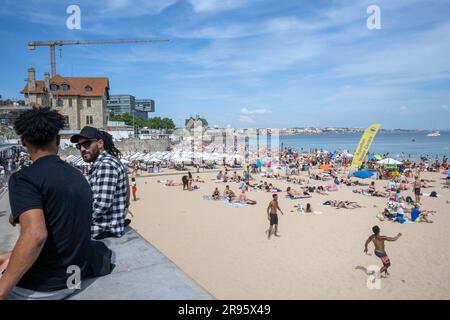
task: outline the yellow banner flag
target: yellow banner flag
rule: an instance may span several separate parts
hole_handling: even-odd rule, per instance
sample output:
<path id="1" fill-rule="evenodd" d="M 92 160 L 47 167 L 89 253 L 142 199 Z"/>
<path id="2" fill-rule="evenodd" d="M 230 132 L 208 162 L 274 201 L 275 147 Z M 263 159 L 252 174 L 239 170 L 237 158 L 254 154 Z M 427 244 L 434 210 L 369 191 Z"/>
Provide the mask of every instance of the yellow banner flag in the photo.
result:
<path id="1" fill-rule="evenodd" d="M 360 167 L 365 160 L 369 149 L 380 127 L 380 124 L 373 124 L 367 128 L 361 138 L 356 149 L 354 154 L 353 159 L 351 166 L 352 168 L 356 168 Z"/>

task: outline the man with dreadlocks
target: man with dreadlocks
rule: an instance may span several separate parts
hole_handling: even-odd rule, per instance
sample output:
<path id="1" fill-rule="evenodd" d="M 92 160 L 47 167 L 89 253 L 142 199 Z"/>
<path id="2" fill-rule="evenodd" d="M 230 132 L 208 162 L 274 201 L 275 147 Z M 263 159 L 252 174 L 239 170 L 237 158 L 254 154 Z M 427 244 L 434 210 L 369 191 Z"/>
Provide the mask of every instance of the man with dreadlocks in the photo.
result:
<path id="1" fill-rule="evenodd" d="M 68 287 L 68 278 L 73 273 L 70 268 L 78 266 L 81 278 L 85 276 L 89 269 L 90 241 L 90 228 L 92 213 L 92 194 L 90 186 L 80 171 L 63 161 L 57 156 L 60 139 L 59 132 L 64 126 L 64 119 L 62 115 L 48 107 L 33 109 L 22 113 L 14 123 L 14 128 L 31 157 L 33 164 L 13 174 L 9 181 L 9 195 L 12 214 L 11 223 L 20 225 L 20 235 L 12 252 L 0 254 L 0 300 L 5 299 L 64 299 L 76 290 Z"/>
<path id="2" fill-rule="evenodd" d="M 129 202 L 129 188 L 126 170 L 119 159 L 121 153 L 115 146 L 111 135 L 105 132 L 89 126 L 85 126 L 80 133 L 71 137 L 71 142 L 75 143 L 85 162 L 93 163 L 92 167 L 89 173 L 89 182 L 91 186 L 93 194 L 93 210 L 91 228 L 91 234 L 93 238 L 98 240 L 110 237 L 121 237 L 124 232 L 124 228 L 130 221 L 125 219 Z"/>

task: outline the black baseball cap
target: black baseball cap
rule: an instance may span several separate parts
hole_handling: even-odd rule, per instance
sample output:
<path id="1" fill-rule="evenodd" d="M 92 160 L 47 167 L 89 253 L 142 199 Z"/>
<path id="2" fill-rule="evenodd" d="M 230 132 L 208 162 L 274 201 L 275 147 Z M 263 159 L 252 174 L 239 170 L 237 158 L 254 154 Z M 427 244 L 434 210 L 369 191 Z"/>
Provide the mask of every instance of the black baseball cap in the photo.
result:
<path id="1" fill-rule="evenodd" d="M 81 133 L 72 136 L 70 140 L 72 144 L 73 143 L 77 143 L 80 139 L 80 138 L 89 139 L 102 139 L 103 137 L 100 131 L 94 127 L 86 126 L 79 132 Z"/>

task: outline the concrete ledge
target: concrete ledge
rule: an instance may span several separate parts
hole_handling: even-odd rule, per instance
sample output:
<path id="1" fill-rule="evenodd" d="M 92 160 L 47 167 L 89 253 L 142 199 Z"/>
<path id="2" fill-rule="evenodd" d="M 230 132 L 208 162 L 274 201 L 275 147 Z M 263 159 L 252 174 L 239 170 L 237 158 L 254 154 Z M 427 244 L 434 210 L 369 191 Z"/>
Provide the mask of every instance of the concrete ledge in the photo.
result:
<path id="1" fill-rule="evenodd" d="M 70 297 L 69 300 L 152 300 L 209 300 L 214 298 L 190 278 L 164 255 L 132 229 L 129 228 L 123 238 L 114 238 L 101 240 L 115 253 L 114 262 L 116 266 L 110 275 L 86 280 L 81 291 Z"/>
<path id="2" fill-rule="evenodd" d="M 75 300 L 190 300 L 204 300 L 215 299 L 164 255 L 132 229 L 128 228 L 123 238 L 113 238 L 101 240 L 114 252 L 113 262 L 116 266 L 111 274 L 103 277 L 87 279 L 83 282 L 82 289 L 69 298 Z M 8 218 L 10 210 L 8 200 L 8 195 L 4 194 L 0 199 L 0 252 L 12 250 L 19 234 L 19 226 L 14 228 L 9 225 Z"/>

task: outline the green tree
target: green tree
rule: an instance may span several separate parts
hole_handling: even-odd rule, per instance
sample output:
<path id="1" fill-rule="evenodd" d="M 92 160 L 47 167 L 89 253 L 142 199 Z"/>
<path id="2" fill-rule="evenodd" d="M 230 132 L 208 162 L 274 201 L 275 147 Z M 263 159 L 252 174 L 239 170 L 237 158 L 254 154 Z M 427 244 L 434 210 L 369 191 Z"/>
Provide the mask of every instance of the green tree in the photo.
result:
<path id="1" fill-rule="evenodd" d="M 140 128 L 147 127 L 153 129 L 173 129 L 176 127 L 172 119 L 168 118 L 152 117 L 147 120 L 134 116 L 134 123 L 135 127 Z M 121 115 L 115 115 L 112 111 L 110 114 L 110 121 L 118 121 L 125 122 L 126 125 L 133 126 L 133 117 L 130 113 L 125 113 Z"/>

